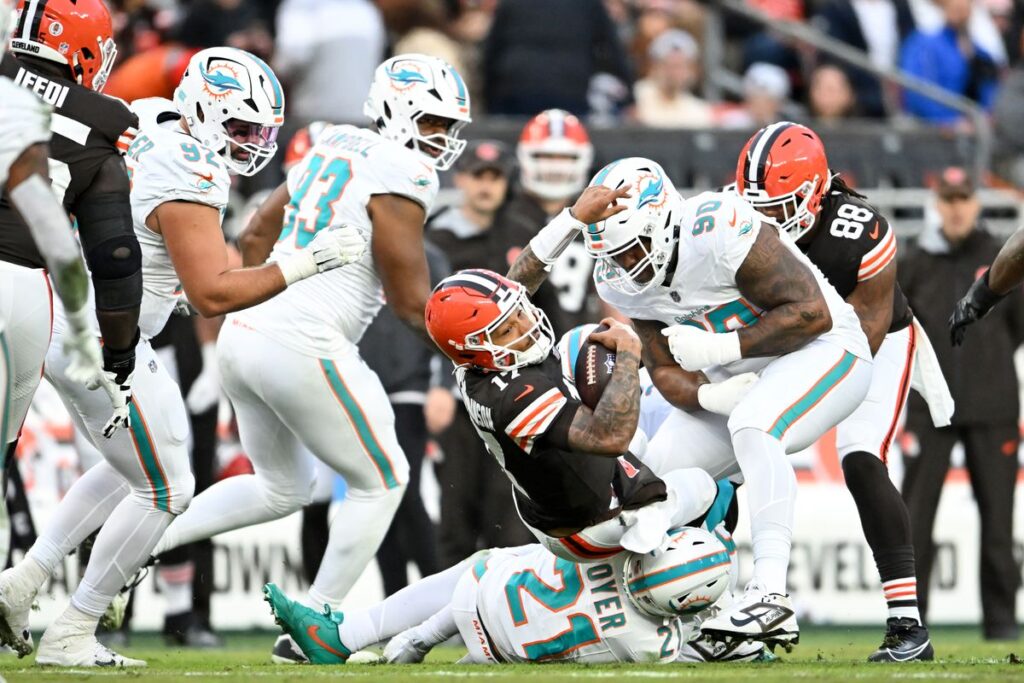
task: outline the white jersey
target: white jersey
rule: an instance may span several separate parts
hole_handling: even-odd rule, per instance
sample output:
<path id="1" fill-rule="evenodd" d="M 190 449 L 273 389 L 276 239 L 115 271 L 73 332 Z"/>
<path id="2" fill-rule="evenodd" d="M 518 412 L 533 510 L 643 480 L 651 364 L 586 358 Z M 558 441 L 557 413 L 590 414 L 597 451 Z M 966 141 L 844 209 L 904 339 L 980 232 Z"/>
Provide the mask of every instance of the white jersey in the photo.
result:
<path id="1" fill-rule="evenodd" d="M 688 631 L 682 621 L 654 618 L 638 611 L 628 599 L 622 583 L 624 554 L 600 563 L 580 564 L 556 557 L 540 545 L 494 551 L 471 570 L 478 579 L 477 611 L 494 645 L 505 660 L 512 662 L 584 660 L 588 663 L 674 661 Z"/>
<path id="2" fill-rule="evenodd" d="M 272 261 L 305 248 L 319 231 L 330 226 L 342 224 L 354 227 L 371 243 L 373 227 L 366 206 L 373 195 L 392 194 L 408 198 L 423 206 L 425 215 L 429 214 L 438 191 L 438 174 L 421 154 L 384 138 L 374 131 L 347 125 L 330 127 L 322 133 L 316 144 L 288 174 L 287 185 L 291 199 L 286 207 L 283 230 L 271 256 Z M 296 351 L 318 357 L 335 356 L 353 348 L 384 302 L 382 286 L 369 248 L 361 261 L 294 283 L 285 292 L 253 308 L 237 313 L 233 317 Z"/>
<path id="3" fill-rule="evenodd" d="M 131 187 L 131 204 L 134 227 L 142 252 L 143 295 L 139 323 L 142 338 L 149 338 L 159 333 L 164 327 L 182 292 L 180 281 L 172 263 L 162 236 L 151 231 L 145 224 L 151 213 L 164 202 L 181 201 L 206 205 L 217 209 L 222 217 L 228 202 L 230 179 L 226 166 L 218 155 L 185 132 L 179 125 L 180 118 L 172 101 L 160 98 L 149 98 L 133 102 L 132 109 L 140 119 L 139 132 L 127 153 L 126 160 Z"/>
<path id="4" fill-rule="evenodd" d="M 726 333 L 755 324 L 764 311 L 742 297 L 736 282 L 736 274 L 756 240 L 765 219 L 747 202 L 733 193 L 706 192 L 684 201 L 675 269 L 668 282 L 636 295 L 622 294 L 603 282 L 599 271 L 594 271 L 599 297 L 633 319 L 658 321 L 667 325 L 688 324 L 719 333 Z M 781 241 L 813 274 L 824 296 L 833 321 L 832 329 L 820 338 L 836 344 L 859 358 L 871 360 L 871 353 L 855 310 L 843 300 L 817 267 L 802 254 L 787 235 L 780 233 Z M 734 362 L 720 368 L 711 368 L 708 374 L 714 380 L 745 372 L 758 371 L 770 362 L 771 358 L 751 358 Z"/>
<path id="5" fill-rule="evenodd" d="M 34 144 L 46 142 L 50 139 L 50 106 L 30 91 L 17 86 L 8 78 L 0 76 L 0 188 L 6 184 L 9 168 L 27 148 Z"/>

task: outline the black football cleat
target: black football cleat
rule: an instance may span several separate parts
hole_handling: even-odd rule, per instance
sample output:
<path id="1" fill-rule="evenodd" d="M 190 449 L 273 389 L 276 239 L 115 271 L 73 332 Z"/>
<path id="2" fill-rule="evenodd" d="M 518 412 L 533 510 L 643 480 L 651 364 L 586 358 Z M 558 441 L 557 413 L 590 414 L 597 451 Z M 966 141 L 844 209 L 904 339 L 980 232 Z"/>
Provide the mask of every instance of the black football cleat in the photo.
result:
<path id="1" fill-rule="evenodd" d="M 887 620 L 887 632 L 880 647 L 868 657 L 868 662 L 887 662 L 930 661 L 934 659 L 934 650 L 932 646 L 927 628 L 916 621 L 907 617 L 900 618 L 892 617 Z"/>

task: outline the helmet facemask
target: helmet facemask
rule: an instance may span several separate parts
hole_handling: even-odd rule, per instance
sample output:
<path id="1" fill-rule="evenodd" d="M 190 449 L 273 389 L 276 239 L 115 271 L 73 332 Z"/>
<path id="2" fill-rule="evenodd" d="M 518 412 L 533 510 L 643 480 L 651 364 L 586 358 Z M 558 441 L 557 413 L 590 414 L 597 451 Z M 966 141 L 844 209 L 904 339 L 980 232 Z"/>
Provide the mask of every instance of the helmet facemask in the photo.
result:
<path id="1" fill-rule="evenodd" d="M 437 170 L 442 171 L 450 169 L 466 147 L 467 141 L 459 138 L 459 134 L 468 122 L 455 120 L 450 125 L 446 133 L 437 133 L 425 136 L 420 131 L 419 120 L 426 115 L 430 115 L 430 112 L 419 112 L 412 117 L 412 127 L 415 132 L 411 139 L 412 145 L 420 152 L 426 156 L 428 160 Z M 425 151 L 424 147 L 436 150 L 440 152 L 439 156 L 433 156 Z"/>
<path id="2" fill-rule="evenodd" d="M 607 253 L 597 261 L 595 277 L 617 291 L 627 295 L 638 295 L 663 282 L 667 271 L 670 254 L 654 246 L 653 240 L 645 236 L 639 236 L 624 245 Z M 626 271 L 614 258 L 634 249 L 642 250 L 643 256 Z M 650 268 L 652 276 L 644 282 L 638 278 Z"/>
<path id="3" fill-rule="evenodd" d="M 523 168 L 521 183 L 528 191 L 544 199 L 555 200 L 570 197 L 579 191 L 586 183 L 591 161 L 590 156 L 581 152 L 556 153 L 539 149 L 531 149 L 522 144 L 525 148 L 517 155 Z"/>
<path id="4" fill-rule="evenodd" d="M 524 289 L 520 288 L 508 311 L 479 331 L 466 335 L 463 349 L 470 351 L 485 351 L 491 355 L 495 370 L 506 371 L 540 363 L 548 357 L 555 343 L 554 332 L 546 315 L 529 301 Z M 532 323 L 529 328 L 518 337 L 502 344 L 495 343 L 493 337 L 511 317 L 520 313 Z M 533 342 L 524 351 L 511 348 L 528 339 Z"/>
<path id="5" fill-rule="evenodd" d="M 807 180 L 791 192 L 774 196 L 769 195 L 766 190 L 743 189 L 742 197 L 761 213 L 783 230 L 795 241 L 799 239 L 813 227 L 816 213 L 812 208 L 815 197 L 815 191 L 822 179 L 817 175 L 812 179 Z"/>
<path id="6" fill-rule="evenodd" d="M 238 119 L 229 119 L 223 123 L 225 145 L 220 153 L 230 169 L 243 176 L 254 176 L 267 165 L 277 152 L 277 138 L 280 127 L 263 125 Z M 239 149 L 249 155 L 244 159 L 239 159 L 234 155 Z M 238 139 L 244 137 L 244 142 Z"/>
<path id="7" fill-rule="evenodd" d="M 97 39 L 100 57 L 100 65 L 96 73 L 92 76 L 91 85 L 92 90 L 98 92 L 102 92 L 111 72 L 117 57 L 117 48 L 113 38 L 107 38 L 104 42 Z M 75 53 L 73 57 L 72 71 L 75 73 L 79 83 L 82 83 L 82 67 L 79 63 L 79 54 Z"/>

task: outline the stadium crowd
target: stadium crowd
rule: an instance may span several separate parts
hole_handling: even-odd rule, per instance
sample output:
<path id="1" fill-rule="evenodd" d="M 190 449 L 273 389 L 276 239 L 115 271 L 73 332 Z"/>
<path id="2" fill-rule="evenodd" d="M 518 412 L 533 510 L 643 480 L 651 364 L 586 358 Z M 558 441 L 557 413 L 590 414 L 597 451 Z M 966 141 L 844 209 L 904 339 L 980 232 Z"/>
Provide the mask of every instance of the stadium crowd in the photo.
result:
<path id="1" fill-rule="evenodd" d="M 473 101 L 473 118 L 510 117 L 525 126 L 517 149 L 487 139 L 470 145 L 454 167 L 451 200 L 427 220 L 427 241 L 437 247 L 431 263 L 434 282 L 458 269 L 483 265 L 503 273 L 540 225 L 571 203 L 592 171 L 594 150 L 587 131 L 626 124 L 654 128 L 733 129 L 748 132 L 784 118 L 822 129 L 837 128 L 850 119 L 871 119 L 970 132 L 971 122 L 956 111 L 912 92 L 897 92 L 866 72 L 812 51 L 758 25 L 725 12 L 724 45 L 717 45 L 726 66 L 743 76 L 736 91 L 714 98 L 704 67 L 709 3 L 687 0 L 117 0 L 113 4 L 119 58 L 104 92 L 130 101 L 152 96 L 171 97 L 191 57 L 204 48 L 223 45 L 241 48 L 265 59 L 282 79 L 288 102 L 280 159 L 257 179 L 237 178 L 226 233 L 237 234 L 263 191 L 279 184 L 290 162 L 314 141 L 318 122 L 364 124 L 363 103 L 377 65 L 389 55 L 418 51 L 443 58 L 463 73 Z M 407 365 L 394 362 L 419 342 L 383 311 L 362 344 L 366 361 L 381 375 L 399 421 L 398 434 L 414 468 L 412 484 L 377 557 L 389 595 L 406 585 L 405 566 L 413 561 L 423 576 L 449 566 L 480 548 L 527 543 L 531 538 L 506 499 L 507 480 L 477 438 L 468 415 L 438 358 L 432 374 L 426 349 Z M 989 113 L 997 136 L 997 168 L 1010 182 L 1024 178 L 1024 136 L 1018 123 L 1024 97 L 1024 4 L 1010 0 L 747 0 L 746 4 L 781 21 L 804 22 L 865 53 L 879 69 L 899 69 L 973 101 Z M 232 439 L 229 427 L 216 439 L 219 392 L 213 352 L 217 331 L 176 316 L 160 341 L 176 349 L 192 421 L 193 459 L 198 493 L 219 477 L 247 470 L 244 461 L 224 458 Z M 208 614 L 213 571 L 207 544 L 163 558 L 159 573 L 169 610 L 165 634 L 178 643 L 197 646 L 217 645 Z M 607 313 L 588 287 L 592 267 L 585 254 L 562 263 L 536 297 L 559 333 Z M 321 557 L 329 506 L 337 489 L 325 487 L 304 515 L 306 558 Z M 422 454 L 431 465 L 440 484 L 440 526 L 427 525 L 417 474 Z M 544 145 L 555 123 L 568 146 L 554 153 Z"/>

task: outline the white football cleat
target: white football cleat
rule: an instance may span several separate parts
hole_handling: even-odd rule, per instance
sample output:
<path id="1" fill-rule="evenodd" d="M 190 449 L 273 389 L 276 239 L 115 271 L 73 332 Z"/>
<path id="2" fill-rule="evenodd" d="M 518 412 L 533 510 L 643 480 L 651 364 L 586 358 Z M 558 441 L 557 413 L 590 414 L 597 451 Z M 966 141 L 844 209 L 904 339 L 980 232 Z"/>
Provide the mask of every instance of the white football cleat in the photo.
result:
<path id="1" fill-rule="evenodd" d="M 684 644 L 679 650 L 676 661 L 681 662 L 732 662 L 759 661 L 773 656 L 767 651 L 764 643 L 759 641 L 748 642 L 737 640 L 728 643 L 718 640 L 714 640 L 707 636 L 702 636 Z"/>
<path id="2" fill-rule="evenodd" d="M 148 666 L 145 661 L 126 657 L 115 652 L 100 643 L 93 634 L 84 635 L 57 625 L 57 629 L 52 626 L 45 631 L 41 639 L 36 660 L 36 665 L 67 667 L 101 667 L 118 668 L 141 667 Z"/>
<path id="3" fill-rule="evenodd" d="M 760 584 L 752 581 L 747 585 L 745 594 L 732 605 L 701 624 L 701 632 L 715 640 L 729 642 L 736 641 L 760 641 L 772 648 L 781 644 L 788 653 L 799 640 L 799 629 L 792 603 L 788 595 L 766 592 Z"/>
<path id="4" fill-rule="evenodd" d="M 383 653 L 384 659 L 387 663 L 412 664 L 423 662 L 426 656 L 432 649 L 415 637 L 415 629 L 409 629 L 393 637 L 386 646 Z"/>
<path id="5" fill-rule="evenodd" d="M 29 627 L 29 614 L 38 590 L 28 581 L 24 579 L 24 574 L 8 569 L 0 574 L 0 643 L 9 646 L 17 652 L 19 659 L 33 652 L 33 642 Z"/>

